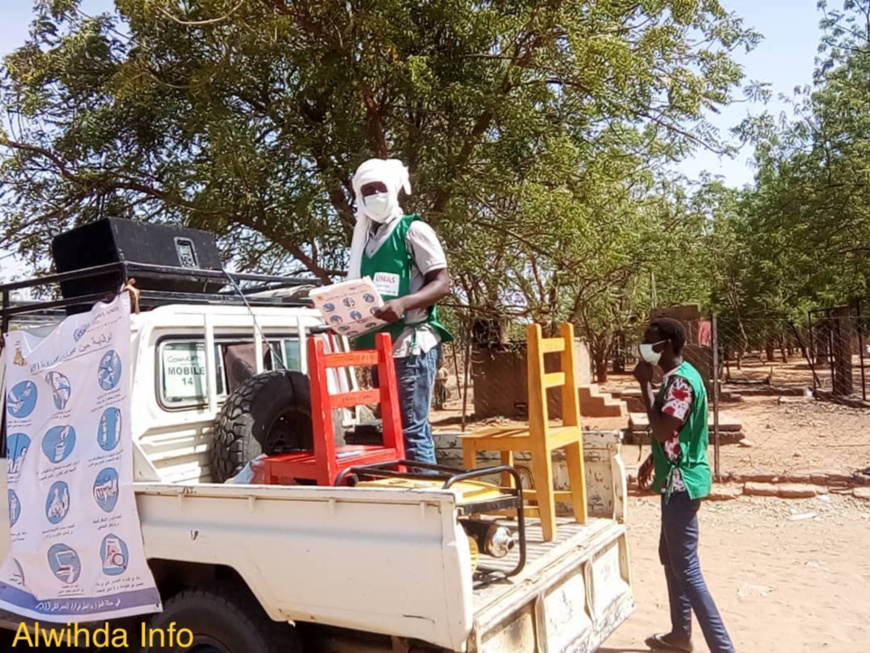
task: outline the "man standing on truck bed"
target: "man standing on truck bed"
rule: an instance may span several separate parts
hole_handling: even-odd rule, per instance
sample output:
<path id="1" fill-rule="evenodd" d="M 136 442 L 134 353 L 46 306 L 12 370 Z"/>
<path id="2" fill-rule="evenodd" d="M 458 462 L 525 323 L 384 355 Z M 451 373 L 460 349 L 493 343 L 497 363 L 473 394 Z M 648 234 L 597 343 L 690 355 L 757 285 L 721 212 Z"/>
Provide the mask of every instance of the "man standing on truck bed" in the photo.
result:
<path id="1" fill-rule="evenodd" d="M 708 415 L 706 390 L 702 377 L 692 365 L 682 359 L 682 351 L 686 338 L 682 323 L 669 317 L 653 320 L 646 331 L 640 351 L 642 359 L 633 371 L 640 385 L 642 398 L 650 422 L 652 454 L 641 466 L 637 477 L 641 487 L 648 487 L 652 476 L 652 489 L 662 495 L 662 519 L 659 555 L 665 570 L 672 626 L 670 633 L 651 635 L 645 642 L 652 650 L 693 651 L 691 638 L 692 612 L 696 615 L 711 653 L 734 653 L 734 647 L 701 573 L 698 555 L 698 511 L 701 499 L 709 495 L 712 479 L 707 453 L 708 441 Z M 658 395 L 652 389 L 653 365 L 658 365 L 664 374 Z"/>
<path id="2" fill-rule="evenodd" d="M 370 276 L 386 304 L 375 315 L 388 323 L 379 331 L 389 333 L 392 338 L 405 446 L 407 459 L 435 464 L 435 449 L 429 419 L 430 406 L 441 344 L 454 339 L 437 319 L 436 303 L 449 293 L 450 281 L 445 254 L 435 231 L 415 214 L 405 215 L 399 203 L 399 191 L 411 194 L 407 168 L 399 160 L 369 159 L 358 168 L 353 180 L 357 209 L 357 220 L 351 247 L 348 279 Z M 358 349 L 374 348 L 375 332 L 356 338 L 352 346 Z"/>

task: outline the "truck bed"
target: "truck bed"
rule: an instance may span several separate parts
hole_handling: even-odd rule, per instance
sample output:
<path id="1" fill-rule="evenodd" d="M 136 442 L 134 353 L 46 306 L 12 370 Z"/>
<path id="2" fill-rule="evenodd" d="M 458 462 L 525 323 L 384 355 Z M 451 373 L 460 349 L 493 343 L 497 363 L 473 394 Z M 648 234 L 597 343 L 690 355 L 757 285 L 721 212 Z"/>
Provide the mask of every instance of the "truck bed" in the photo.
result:
<path id="1" fill-rule="evenodd" d="M 471 651 L 571 651 L 581 653 L 595 651 L 606 638 L 634 609 L 629 573 L 624 525 L 610 519 L 590 518 L 584 526 L 569 519 L 559 519 L 556 542 L 544 542 L 538 520 L 527 520 L 528 557 L 525 568 L 518 576 L 505 580 L 476 580 L 474 588 L 474 628 Z M 518 554 L 516 549 L 500 561 L 481 555 L 481 566 L 509 571 L 516 563 Z"/>

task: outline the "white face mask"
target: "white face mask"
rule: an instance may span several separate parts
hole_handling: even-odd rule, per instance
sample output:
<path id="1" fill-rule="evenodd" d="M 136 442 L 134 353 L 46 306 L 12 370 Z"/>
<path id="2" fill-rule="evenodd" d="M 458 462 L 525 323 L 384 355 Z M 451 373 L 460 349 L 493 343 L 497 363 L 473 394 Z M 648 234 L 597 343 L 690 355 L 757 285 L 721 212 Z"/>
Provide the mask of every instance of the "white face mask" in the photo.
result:
<path id="1" fill-rule="evenodd" d="M 644 361 L 653 365 L 658 365 L 662 355 L 662 352 L 655 352 L 654 347 L 667 341 L 658 341 L 660 342 L 649 344 L 639 344 L 639 350 L 640 354 Z"/>
<path id="2" fill-rule="evenodd" d="M 390 197 L 389 193 L 377 193 L 364 198 L 364 204 L 365 212 L 368 217 L 376 222 L 381 223 L 385 222 L 391 215 Z"/>

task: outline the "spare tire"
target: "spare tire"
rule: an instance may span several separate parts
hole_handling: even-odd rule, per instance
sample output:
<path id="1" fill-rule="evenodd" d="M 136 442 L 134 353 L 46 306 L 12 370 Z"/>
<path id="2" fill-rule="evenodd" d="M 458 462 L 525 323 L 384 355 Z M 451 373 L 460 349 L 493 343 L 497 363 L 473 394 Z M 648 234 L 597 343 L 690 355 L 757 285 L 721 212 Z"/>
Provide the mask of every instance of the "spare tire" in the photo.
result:
<path id="1" fill-rule="evenodd" d="M 272 455 L 312 449 L 312 432 L 310 390 L 308 377 L 298 372 L 281 371 L 267 372 L 250 377 L 231 393 L 220 412 L 215 425 L 212 453 L 212 476 L 214 481 L 222 483 L 240 472 L 248 462 L 263 454 Z"/>

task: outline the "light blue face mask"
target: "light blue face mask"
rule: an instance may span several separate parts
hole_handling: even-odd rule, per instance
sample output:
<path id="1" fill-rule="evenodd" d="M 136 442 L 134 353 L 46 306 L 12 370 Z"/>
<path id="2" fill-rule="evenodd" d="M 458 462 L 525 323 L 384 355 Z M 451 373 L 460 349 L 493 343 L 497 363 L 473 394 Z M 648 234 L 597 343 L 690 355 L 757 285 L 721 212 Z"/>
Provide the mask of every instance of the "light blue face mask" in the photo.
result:
<path id="1" fill-rule="evenodd" d="M 390 197 L 389 193 L 381 192 L 365 197 L 363 201 L 366 215 L 372 220 L 379 223 L 385 222 L 390 216 L 392 211 Z"/>

